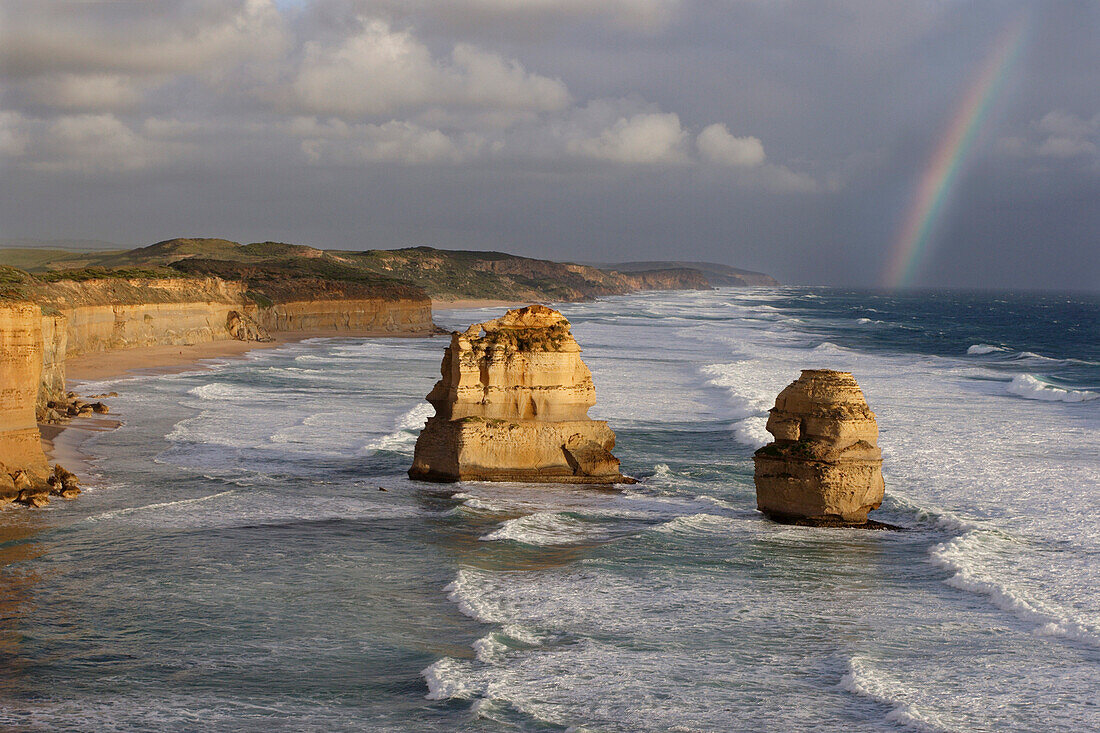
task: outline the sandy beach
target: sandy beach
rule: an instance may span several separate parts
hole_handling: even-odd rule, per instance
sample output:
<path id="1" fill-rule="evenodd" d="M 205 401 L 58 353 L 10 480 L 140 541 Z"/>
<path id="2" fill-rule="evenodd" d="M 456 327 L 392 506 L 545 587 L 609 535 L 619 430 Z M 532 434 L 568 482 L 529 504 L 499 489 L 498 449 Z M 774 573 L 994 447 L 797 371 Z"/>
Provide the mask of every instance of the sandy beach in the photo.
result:
<path id="1" fill-rule="evenodd" d="M 492 299 L 458 299 L 454 300 L 440 299 L 432 298 L 432 304 L 433 310 L 477 309 L 494 307 L 509 308 L 523 307 L 532 303 L 524 301 L 494 300 Z"/>

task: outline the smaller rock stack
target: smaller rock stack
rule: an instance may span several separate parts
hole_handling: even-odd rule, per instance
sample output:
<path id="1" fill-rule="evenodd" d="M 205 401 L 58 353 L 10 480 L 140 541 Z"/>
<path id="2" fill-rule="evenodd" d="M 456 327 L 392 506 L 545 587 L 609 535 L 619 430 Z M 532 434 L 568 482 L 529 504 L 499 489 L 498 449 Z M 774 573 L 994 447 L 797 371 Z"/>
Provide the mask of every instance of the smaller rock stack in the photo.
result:
<path id="1" fill-rule="evenodd" d="M 416 442 L 411 479 L 444 482 L 465 480 L 599 484 L 634 482 L 619 472 L 619 461 L 611 453 L 616 437 L 606 422 L 590 419 L 586 411 L 595 404 L 595 390 L 589 369 L 580 358 L 580 348 L 571 333 L 569 322 L 558 312 L 539 304 L 508 311 L 503 317 L 471 326 L 466 332 L 453 332 L 441 363 L 441 379 L 426 398 L 436 408 Z"/>
<path id="2" fill-rule="evenodd" d="M 851 373 L 828 370 L 803 370 L 799 379 L 787 386 L 779 395 L 766 427 L 776 440 L 756 451 L 754 458 L 758 509 L 776 521 L 823 526 L 858 526 L 868 524 L 867 513 L 879 507 L 884 497 L 881 450 L 877 447 L 878 431 L 874 413 L 869 409 L 863 394 Z"/>

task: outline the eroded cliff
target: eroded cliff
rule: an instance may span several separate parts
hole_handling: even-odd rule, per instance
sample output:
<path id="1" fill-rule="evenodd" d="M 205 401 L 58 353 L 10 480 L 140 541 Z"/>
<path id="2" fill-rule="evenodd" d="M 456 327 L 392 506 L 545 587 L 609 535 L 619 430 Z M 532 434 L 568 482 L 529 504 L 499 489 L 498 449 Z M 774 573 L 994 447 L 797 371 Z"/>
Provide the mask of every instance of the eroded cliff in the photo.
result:
<path id="1" fill-rule="evenodd" d="M 435 481 L 481 480 L 604 484 L 628 481 L 619 471 L 619 461 L 611 454 L 616 438 L 606 422 L 589 419 L 587 411 L 595 402 L 595 390 L 590 371 L 580 358 L 580 349 L 570 331 L 570 324 L 560 313 L 544 306 L 535 305 L 510 311 L 499 319 L 472 325 L 466 332 L 454 332 L 441 364 L 441 379 L 426 398 L 437 410 L 417 440 L 410 478 Z"/>
<path id="2" fill-rule="evenodd" d="M 0 302 L 0 503 L 7 503 L 23 496 L 26 500 L 34 489 L 44 490 L 48 469 L 36 421 L 35 409 L 42 373 L 42 317 L 40 309 L 36 304 L 25 302 Z"/>

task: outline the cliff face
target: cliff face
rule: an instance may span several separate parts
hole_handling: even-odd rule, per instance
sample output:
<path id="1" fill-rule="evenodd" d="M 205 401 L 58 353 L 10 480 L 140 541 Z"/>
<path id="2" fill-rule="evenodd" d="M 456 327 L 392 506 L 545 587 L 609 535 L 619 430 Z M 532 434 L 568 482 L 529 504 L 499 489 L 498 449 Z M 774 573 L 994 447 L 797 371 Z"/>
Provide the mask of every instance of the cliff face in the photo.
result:
<path id="1" fill-rule="evenodd" d="M 418 439 L 409 476 L 415 479 L 439 481 L 475 480 L 580 483 L 611 483 L 625 481 L 619 470 L 619 461 L 610 453 L 616 438 L 605 422 L 588 419 L 587 411 L 595 402 L 595 388 L 567 320 L 557 311 L 537 305 L 510 311 L 501 318 L 471 326 L 465 333 L 454 333 L 441 365 L 441 379 L 426 398 L 436 409 Z"/>
<path id="2" fill-rule="evenodd" d="M 20 484 L 30 483 L 44 485 L 47 472 L 47 465 L 36 422 L 35 409 L 42 372 L 42 315 L 38 306 L 30 303 L 0 303 L 0 503 L 12 502 L 19 494 Z"/>
<path id="3" fill-rule="evenodd" d="M 619 273 L 630 285 L 634 290 L 678 290 L 691 289 L 706 290 L 710 288 L 710 284 L 704 274 L 696 270 L 688 268 L 668 268 L 625 273 Z"/>
<path id="4" fill-rule="evenodd" d="M 38 401 L 38 416 L 44 415 L 47 401 L 60 401 L 65 393 L 65 359 L 83 354 L 147 346 L 192 344 L 226 340 L 264 340 L 266 332 L 307 331 L 402 333 L 432 333 L 431 306 L 428 298 L 344 298 L 342 292 L 318 293 L 318 299 L 259 306 L 249 298 L 244 284 L 215 278 L 184 278 L 138 279 L 105 278 L 81 282 L 64 281 L 36 286 L 30 295 L 50 314 L 41 316 L 41 351 L 43 364 Z"/>
<path id="5" fill-rule="evenodd" d="M 45 414 L 47 403 L 52 400 L 61 401 L 66 393 L 65 372 L 65 362 L 68 340 L 67 319 L 62 314 L 42 315 L 42 357 L 43 365 L 38 400 L 37 413 L 40 417 Z"/>
<path id="6" fill-rule="evenodd" d="M 771 276 L 764 273 L 741 269 L 718 263 L 685 261 L 651 261 L 649 262 L 632 262 L 607 265 L 608 268 L 625 273 L 638 273 L 646 271 L 677 269 L 690 269 L 700 274 L 708 285 L 714 287 L 777 286 L 781 284 Z"/>
<path id="7" fill-rule="evenodd" d="M 405 298 L 393 299 L 370 298 L 364 299 L 305 301 L 282 303 L 266 308 L 249 309 L 250 315 L 262 326 L 270 331 L 326 331 L 349 332 L 362 331 L 392 333 L 415 333 L 430 334 L 433 330 L 430 300 Z"/>
<path id="8" fill-rule="evenodd" d="M 878 431 L 876 420 L 852 374 L 828 370 L 804 370 L 799 378 L 780 393 L 770 414 L 766 429 L 775 437 L 774 442 L 758 450 L 754 456 L 758 508 L 766 514 L 782 521 L 802 520 L 812 524 L 864 524 L 869 511 L 879 507 L 884 497 L 884 483 L 881 471 L 882 457 L 877 444 Z"/>

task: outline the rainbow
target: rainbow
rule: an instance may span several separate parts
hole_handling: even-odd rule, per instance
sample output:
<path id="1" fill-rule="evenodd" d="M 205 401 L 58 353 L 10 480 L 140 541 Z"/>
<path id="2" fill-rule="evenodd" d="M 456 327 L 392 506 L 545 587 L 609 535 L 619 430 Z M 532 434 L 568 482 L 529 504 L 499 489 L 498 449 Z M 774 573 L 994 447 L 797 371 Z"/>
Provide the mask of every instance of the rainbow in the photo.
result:
<path id="1" fill-rule="evenodd" d="M 931 233 L 969 151 L 1014 61 L 1023 45 L 1025 22 L 1021 15 L 1003 30 L 957 108 L 953 118 L 922 175 L 894 244 L 884 275 L 884 284 L 889 288 L 903 287 L 911 284 L 918 265 L 922 262 L 931 242 Z"/>

